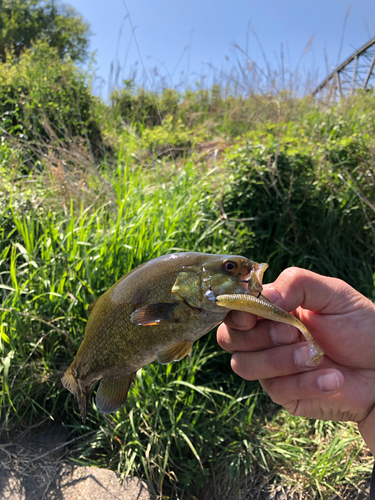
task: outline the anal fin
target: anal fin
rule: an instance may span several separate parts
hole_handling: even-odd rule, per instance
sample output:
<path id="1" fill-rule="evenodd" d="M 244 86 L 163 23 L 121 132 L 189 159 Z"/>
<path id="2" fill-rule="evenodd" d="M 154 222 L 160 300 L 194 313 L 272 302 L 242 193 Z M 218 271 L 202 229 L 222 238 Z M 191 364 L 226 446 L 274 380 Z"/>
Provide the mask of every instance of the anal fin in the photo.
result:
<path id="1" fill-rule="evenodd" d="M 135 376 L 136 372 L 134 372 L 122 378 L 110 379 L 102 379 L 96 397 L 96 404 L 99 410 L 104 414 L 115 412 L 123 405 L 125 401 L 132 382 Z"/>
<path id="2" fill-rule="evenodd" d="M 190 351 L 194 342 L 187 341 L 183 341 L 167 349 L 158 352 L 157 356 L 159 363 L 164 364 L 168 364 L 173 361 L 179 361 L 185 357 Z"/>

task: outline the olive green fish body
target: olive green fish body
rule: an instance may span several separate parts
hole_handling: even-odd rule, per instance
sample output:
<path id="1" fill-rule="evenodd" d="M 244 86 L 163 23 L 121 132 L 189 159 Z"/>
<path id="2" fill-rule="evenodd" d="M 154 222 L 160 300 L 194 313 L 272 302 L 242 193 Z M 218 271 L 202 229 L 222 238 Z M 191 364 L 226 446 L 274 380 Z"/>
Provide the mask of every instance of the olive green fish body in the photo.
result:
<path id="1" fill-rule="evenodd" d="M 163 364 L 182 359 L 190 350 L 194 342 L 222 321 L 228 311 L 216 303 L 216 295 L 260 293 L 262 289 L 261 281 L 266 265 L 256 263 L 244 257 L 206 254 L 188 252 L 168 255 L 154 259 L 133 270 L 115 284 L 89 307 L 89 316 L 83 341 L 72 364 L 65 373 L 62 382 L 77 398 L 82 418 L 85 419 L 89 394 L 94 384 L 101 379 L 96 399 L 97 406 L 104 413 L 115 411 L 124 403 L 129 388 L 137 370 L 157 359 Z"/>

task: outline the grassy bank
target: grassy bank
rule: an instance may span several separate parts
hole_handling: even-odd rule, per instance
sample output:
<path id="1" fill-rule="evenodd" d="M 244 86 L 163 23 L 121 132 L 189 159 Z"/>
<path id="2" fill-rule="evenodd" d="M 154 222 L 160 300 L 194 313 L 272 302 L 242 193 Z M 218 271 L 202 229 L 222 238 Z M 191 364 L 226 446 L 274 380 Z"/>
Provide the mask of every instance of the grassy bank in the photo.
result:
<path id="1" fill-rule="evenodd" d="M 172 91 L 156 96 L 141 90 L 127 88 L 113 96 L 112 107 L 88 98 L 87 121 L 76 123 L 76 129 L 63 126 L 57 109 L 50 110 L 48 123 L 35 112 L 27 112 L 12 107 L 12 124 L 4 128 L 0 154 L 0 192 L 1 394 L 1 421 L 4 432 L 17 425 L 30 426 L 44 419 L 63 423 L 74 437 L 95 431 L 70 452 L 73 460 L 112 468 L 124 476 L 132 472 L 148 478 L 159 498 L 228 498 L 228 492 L 260 490 L 265 495 L 282 484 L 290 486 L 290 498 L 330 498 L 337 492 L 352 499 L 355 489 L 369 474 L 372 461 L 352 424 L 334 424 L 291 417 L 272 404 L 256 383 L 245 383 L 229 370 L 229 355 L 218 348 L 213 332 L 195 344 L 191 356 L 169 366 L 153 364 L 139 371 L 125 406 L 115 414 L 104 416 L 91 404 L 86 425 L 82 425 L 71 395 L 60 385 L 60 374 L 71 363 L 84 333 L 87 306 L 131 268 L 154 257 L 178 250 L 241 254 L 271 264 L 265 281 L 273 279 L 287 265 L 298 265 L 346 280 L 369 297 L 374 298 L 374 153 L 375 101 L 372 94 L 354 96 L 352 100 L 327 107 L 288 95 L 247 97 L 228 95 L 217 86 L 209 91 L 190 91 L 182 95 Z M 44 125 L 29 137 L 20 137 L 18 123 L 30 124 L 31 117 Z M 94 130 L 92 139 L 84 130 Z"/>

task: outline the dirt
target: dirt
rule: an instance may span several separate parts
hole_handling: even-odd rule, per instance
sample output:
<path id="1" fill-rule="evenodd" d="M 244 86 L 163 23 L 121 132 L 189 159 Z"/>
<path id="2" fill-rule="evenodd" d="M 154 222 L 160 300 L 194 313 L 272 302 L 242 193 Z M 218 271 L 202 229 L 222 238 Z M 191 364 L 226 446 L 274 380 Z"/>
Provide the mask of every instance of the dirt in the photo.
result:
<path id="1" fill-rule="evenodd" d="M 63 425 L 43 425 L 35 429 L 28 429 L 10 438 L 0 438 L 0 500 L 155 500 L 150 487 L 146 482 L 137 478 L 128 478 L 121 483 L 117 474 L 109 470 L 86 466 L 79 466 L 68 462 L 69 446 L 80 439 L 84 440 L 87 434 L 71 440 Z M 275 476 L 263 476 L 260 470 L 241 487 L 241 491 L 219 491 L 218 484 L 207 485 L 199 500 L 239 500 L 251 500 L 256 498 L 260 500 L 313 500 L 315 494 L 310 494 L 297 485 L 293 487 L 285 485 Z M 369 492 L 369 479 L 355 486 L 350 484 L 341 488 L 339 495 L 333 494 L 328 500 L 367 500 Z"/>
<path id="2" fill-rule="evenodd" d="M 68 447 L 72 442 L 63 426 L 46 426 L 42 432 L 39 428 L 36 432 L 30 430 L 0 441 L 0 499 L 5 500 L 112 500 L 150 500 L 154 499 L 147 483 L 137 478 L 128 478 L 121 483 L 116 473 L 110 470 L 93 467 L 75 465 L 68 463 L 67 458 Z"/>
<path id="3" fill-rule="evenodd" d="M 115 472 L 94 467 L 72 466 L 66 464 L 55 467 L 51 466 L 36 474 L 30 476 L 14 471 L 0 469 L 0 497 L 4 500 L 84 500 L 88 499 L 113 500 L 150 500 L 152 497 L 148 488 L 147 484 L 136 478 L 128 478 L 121 485 Z"/>

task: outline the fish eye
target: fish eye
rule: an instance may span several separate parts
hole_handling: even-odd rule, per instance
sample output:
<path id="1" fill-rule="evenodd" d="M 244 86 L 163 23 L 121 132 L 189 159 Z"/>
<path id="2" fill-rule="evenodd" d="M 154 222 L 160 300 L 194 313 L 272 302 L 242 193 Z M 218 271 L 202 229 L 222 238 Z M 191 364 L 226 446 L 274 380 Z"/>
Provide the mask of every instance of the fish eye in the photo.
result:
<path id="1" fill-rule="evenodd" d="M 223 264 L 223 265 L 224 270 L 231 272 L 235 270 L 238 267 L 236 262 L 230 261 L 228 261 Z"/>

